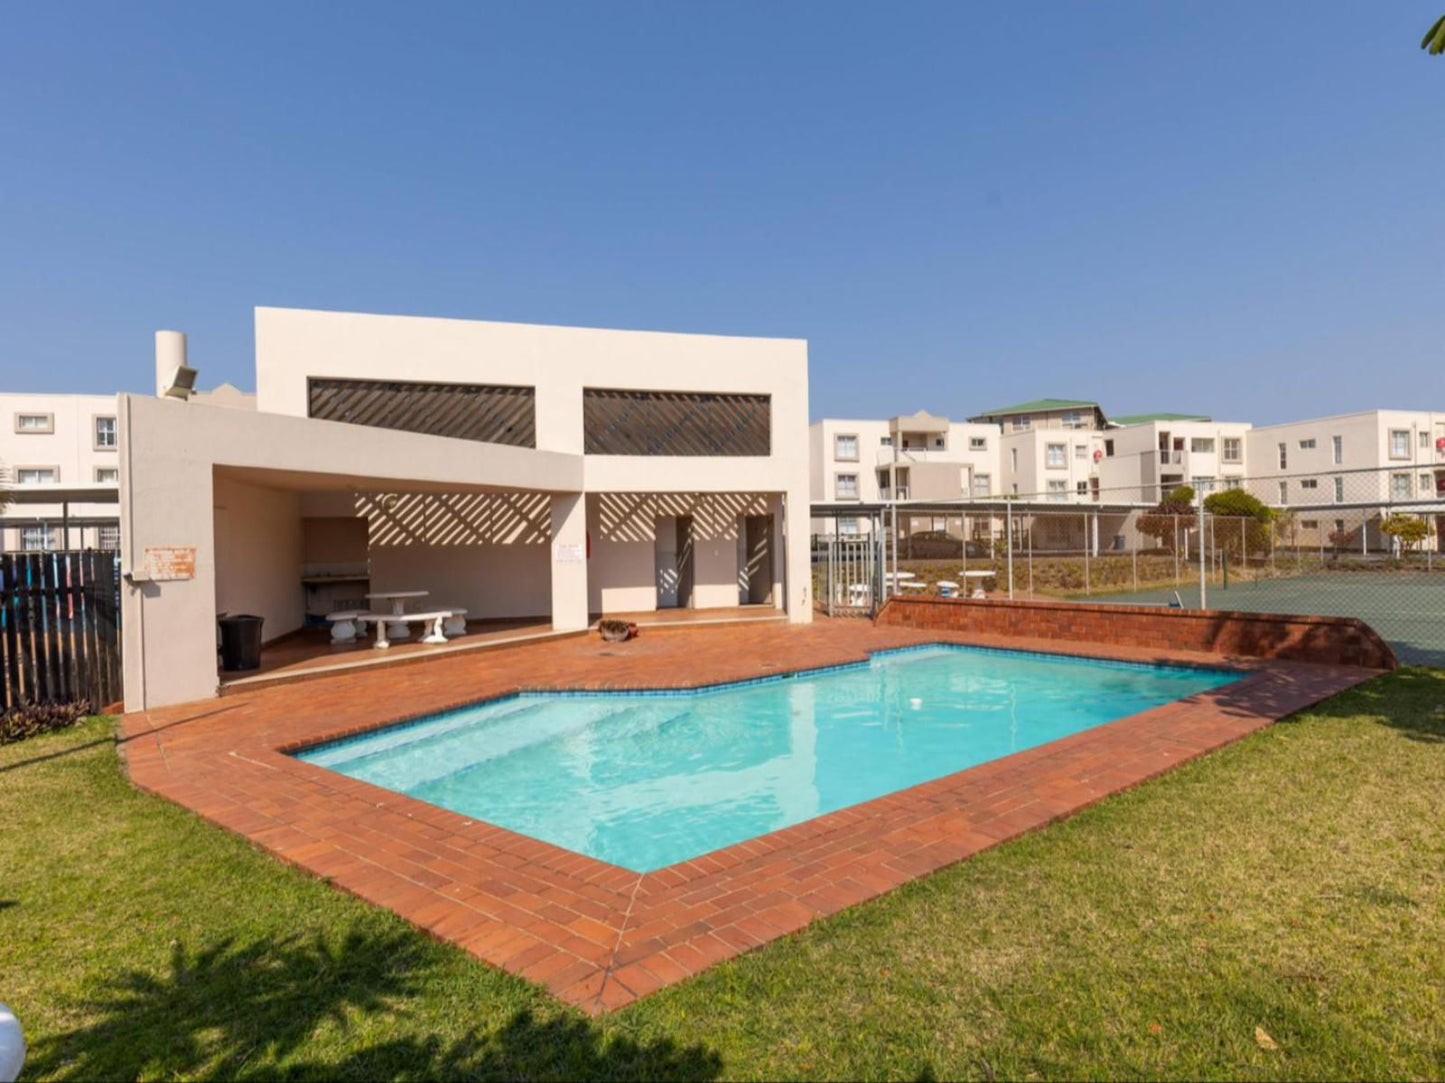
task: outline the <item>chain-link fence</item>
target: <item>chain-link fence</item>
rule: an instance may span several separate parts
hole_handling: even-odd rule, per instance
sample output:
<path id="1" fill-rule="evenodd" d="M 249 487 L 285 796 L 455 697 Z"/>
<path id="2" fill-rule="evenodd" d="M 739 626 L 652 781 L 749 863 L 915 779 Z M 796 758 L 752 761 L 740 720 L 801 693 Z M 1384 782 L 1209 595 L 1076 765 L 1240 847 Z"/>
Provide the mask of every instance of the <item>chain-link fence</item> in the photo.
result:
<path id="1" fill-rule="evenodd" d="M 1089 600 L 1108 603 L 1359 617 L 1383 635 L 1403 662 L 1445 666 L 1445 466 L 1199 480 L 1196 488 L 1171 484 L 1073 494 L 1050 493 L 944 502 L 903 502 L 850 513 L 849 522 L 863 524 L 858 537 L 840 539 L 831 530 L 815 547 L 815 596 L 827 611 L 828 546 L 842 543 L 853 568 L 868 567 L 869 591 L 854 585 L 861 572 L 834 574 L 859 610 L 892 594 L 925 593 Z"/>

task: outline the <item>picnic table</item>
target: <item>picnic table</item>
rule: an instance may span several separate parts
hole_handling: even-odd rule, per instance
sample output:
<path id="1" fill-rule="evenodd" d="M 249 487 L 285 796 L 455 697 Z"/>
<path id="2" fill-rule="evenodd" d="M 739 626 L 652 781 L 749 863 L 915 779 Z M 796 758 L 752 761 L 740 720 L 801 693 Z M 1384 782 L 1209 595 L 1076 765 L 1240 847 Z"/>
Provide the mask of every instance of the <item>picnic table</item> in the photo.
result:
<path id="1" fill-rule="evenodd" d="M 969 596 L 975 599 L 984 599 L 986 596 L 983 586 L 984 581 L 991 578 L 996 578 L 997 573 L 992 570 L 965 570 L 961 572 L 966 582 L 971 581 L 973 585 Z"/>
<path id="2" fill-rule="evenodd" d="M 366 594 L 366 598 L 391 602 L 391 615 L 397 618 L 404 618 L 406 614 L 405 607 L 406 600 L 428 596 L 429 592 L 425 590 L 371 592 Z M 383 633 L 378 623 L 378 636 L 384 643 L 387 638 L 402 640 L 408 639 L 411 634 L 405 618 L 390 621 Z"/>

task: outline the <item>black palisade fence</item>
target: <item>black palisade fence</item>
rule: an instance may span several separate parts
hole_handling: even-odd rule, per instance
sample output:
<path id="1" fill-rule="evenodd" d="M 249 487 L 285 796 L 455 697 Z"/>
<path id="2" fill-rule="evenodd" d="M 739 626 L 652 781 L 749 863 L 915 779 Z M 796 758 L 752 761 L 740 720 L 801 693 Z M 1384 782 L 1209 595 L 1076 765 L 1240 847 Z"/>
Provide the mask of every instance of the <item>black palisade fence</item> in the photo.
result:
<path id="1" fill-rule="evenodd" d="M 0 714 L 27 704 L 86 702 L 95 712 L 121 699 L 120 621 L 117 559 L 112 551 L 0 553 Z"/>

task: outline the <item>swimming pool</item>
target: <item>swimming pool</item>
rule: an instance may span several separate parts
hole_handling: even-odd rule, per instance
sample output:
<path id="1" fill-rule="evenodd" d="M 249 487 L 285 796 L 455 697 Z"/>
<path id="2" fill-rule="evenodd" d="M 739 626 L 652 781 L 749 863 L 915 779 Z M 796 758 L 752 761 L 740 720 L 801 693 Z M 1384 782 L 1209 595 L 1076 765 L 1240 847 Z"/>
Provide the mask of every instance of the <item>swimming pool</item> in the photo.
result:
<path id="1" fill-rule="evenodd" d="M 1240 672 L 1075 659 L 1052 655 L 941 645 L 878 653 L 866 663 L 692 691 L 520 694 L 298 752 L 308 762 L 638 872 L 649 871 L 1237 680 Z"/>

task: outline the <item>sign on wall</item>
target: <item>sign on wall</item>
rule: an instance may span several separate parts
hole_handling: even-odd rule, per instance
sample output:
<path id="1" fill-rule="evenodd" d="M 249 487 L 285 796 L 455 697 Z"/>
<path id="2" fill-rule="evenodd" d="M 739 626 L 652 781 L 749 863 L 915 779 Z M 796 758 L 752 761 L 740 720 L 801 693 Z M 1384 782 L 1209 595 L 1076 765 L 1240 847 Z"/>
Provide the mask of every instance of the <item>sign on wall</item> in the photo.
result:
<path id="1" fill-rule="evenodd" d="M 554 548 L 554 559 L 557 564 L 580 564 L 584 561 L 582 545 L 571 544 L 557 543 Z"/>
<path id="2" fill-rule="evenodd" d="M 147 578 L 153 581 L 191 580 L 195 578 L 195 568 L 196 548 L 192 546 L 159 546 L 145 548 L 145 559 Z"/>

